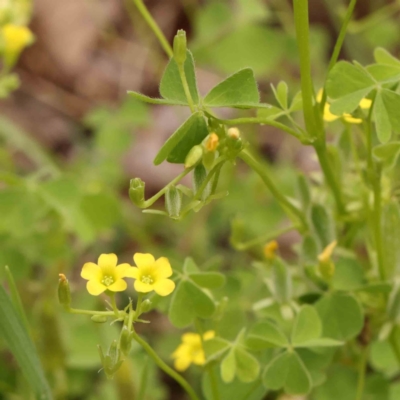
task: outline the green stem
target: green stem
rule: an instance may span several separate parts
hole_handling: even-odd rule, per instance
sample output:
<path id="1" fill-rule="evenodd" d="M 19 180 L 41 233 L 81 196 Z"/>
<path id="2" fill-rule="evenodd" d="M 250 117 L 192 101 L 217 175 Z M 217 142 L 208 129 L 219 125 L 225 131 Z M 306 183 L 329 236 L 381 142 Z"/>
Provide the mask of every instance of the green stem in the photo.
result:
<path id="1" fill-rule="evenodd" d="M 251 247 L 264 243 L 268 242 L 288 232 L 298 229 L 297 225 L 292 225 L 290 226 L 274 232 L 265 234 L 256 238 L 250 240 L 246 242 L 232 243 L 233 247 L 237 250 L 242 251 L 249 249 Z"/>
<path id="2" fill-rule="evenodd" d="M 178 382 L 181 386 L 189 395 L 192 400 L 200 400 L 189 383 L 179 374 L 166 364 L 158 355 L 149 344 L 145 341 L 132 329 L 132 336 L 143 348 L 147 353 L 159 367 L 161 369 L 172 378 Z"/>
<path id="3" fill-rule="evenodd" d="M 182 178 L 191 172 L 194 167 L 189 167 L 191 168 L 187 168 L 180 174 L 175 178 L 156 194 L 149 199 L 143 202 L 143 204 L 139 207 L 142 208 L 147 208 L 154 204 L 168 189 L 169 187 L 174 185 L 179 182 Z"/>
<path id="4" fill-rule="evenodd" d="M 136 6 L 144 19 L 158 39 L 162 47 L 166 53 L 170 58 L 173 56 L 173 51 L 171 46 L 161 30 L 149 12 L 143 2 L 143 0 L 133 0 Z"/>
<path id="5" fill-rule="evenodd" d="M 228 125 L 254 124 L 261 124 L 266 125 L 273 126 L 286 132 L 300 140 L 303 139 L 302 135 L 293 129 L 281 123 L 265 118 L 258 118 L 250 117 L 244 118 L 228 119 L 220 119 L 216 117 L 212 114 L 206 111 L 205 113 L 219 122 Z"/>
<path id="6" fill-rule="evenodd" d="M 187 81 L 184 67 L 184 63 L 180 64 L 181 63 L 177 63 L 179 72 L 181 79 L 183 87 L 189 106 L 192 113 L 196 112 L 195 111 L 194 103 L 191 95 L 189 87 Z"/>
<path id="7" fill-rule="evenodd" d="M 109 296 L 111 301 L 111 305 L 115 315 L 116 315 L 117 319 L 119 317 L 119 313 L 120 311 L 117 306 L 115 297 L 115 293 L 110 293 Z"/>
<path id="8" fill-rule="evenodd" d="M 397 325 L 395 325 L 390 336 L 390 342 L 395 355 L 397 359 L 398 364 L 400 365 L 400 349 L 397 339 L 396 341 L 396 336 L 398 328 Z"/>
<path id="9" fill-rule="evenodd" d="M 114 311 L 98 311 L 84 310 L 78 309 L 70 308 L 66 311 L 72 314 L 92 315 L 109 316 L 114 316 L 116 315 Z M 121 317 L 125 317 L 125 312 L 121 311 L 119 311 L 118 317 L 121 318 Z"/>
<path id="10" fill-rule="evenodd" d="M 304 119 L 308 133 L 312 138 L 316 138 L 318 135 L 318 130 L 313 107 L 314 91 L 311 75 L 311 65 L 309 43 L 309 30 L 308 7 L 308 0 L 293 0 L 294 15 L 296 32 L 296 36 L 299 53 L 300 62 L 301 84 L 301 90 L 302 94 Z"/>
<path id="11" fill-rule="evenodd" d="M 302 229 L 307 230 L 308 224 L 305 216 L 301 210 L 291 203 L 285 195 L 281 193 L 269 175 L 265 166 L 260 162 L 255 159 L 247 150 L 243 150 L 238 156 L 240 158 L 251 168 L 258 174 L 276 199 L 284 209 L 292 215 L 296 216 L 300 223 Z"/>
<path id="12" fill-rule="evenodd" d="M 362 399 L 365 383 L 366 370 L 368 357 L 368 346 L 366 346 L 363 350 L 362 352 L 360 361 L 359 366 L 359 371 L 357 389 L 355 400 L 362 400 Z"/>

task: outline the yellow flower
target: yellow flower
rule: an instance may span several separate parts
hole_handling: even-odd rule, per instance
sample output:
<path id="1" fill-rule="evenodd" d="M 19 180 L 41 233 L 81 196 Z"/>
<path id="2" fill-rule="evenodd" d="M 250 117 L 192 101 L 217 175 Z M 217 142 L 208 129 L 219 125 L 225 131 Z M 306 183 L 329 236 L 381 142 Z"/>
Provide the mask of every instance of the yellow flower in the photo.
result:
<path id="1" fill-rule="evenodd" d="M 368 109 L 370 108 L 372 104 L 372 100 L 371 99 L 363 98 L 359 104 L 360 108 L 364 109 Z"/>
<path id="2" fill-rule="evenodd" d="M 208 152 L 213 152 L 217 149 L 219 142 L 219 138 L 217 134 L 213 133 L 211 133 L 207 139 L 205 143 L 205 147 Z"/>
<path id="3" fill-rule="evenodd" d="M 278 243 L 276 240 L 272 240 L 265 245 L 263 249 L 265 257 L 269 260 L 273 260 L 274 259 L 276 255 L 276 251 L 278 250 Z"/>
<path id="4" fill-rule="evenodd" d="M 137 292 L 146 293 L 154 291 L 161 296 L 167 296 L 174 290 L 175 284 L 171 279 L 166 279 L 172 275 L 172 269 L 168 260 L 165 256 L 155 260 L 151 254 L 136 253 L 133 258 L 137 267 L 133 267 L 129 274 L 130 277 L 135 278 L 134 287 Z"/>
<path id="5" fill-rule="evenodd" d="M 19 53 L 25 47 L 33 41 L 33 35 L 29 28 L 12 24 L 5 24 L 1 29 L 1 33 L 3 37 L 5 53 Z"/>
<path id="6" fill-rule="evenodd" d="M 107 290 L 114 292 L 124 291 L 127 287 L 127 283 L 122 279 L 126 277 L 131 277 L 133 267 L 126 263 L 117 266 L 118 257 L 114 254 L 102 254 L 98 259 L 98 264 L 91 262 L 85 263 L 81 272 L 81 277 L 87 280 L 87 289 L 90 294 L 96 296 Z"/>
<path id="7" fill-rule="evenodd" d="M 204 365 L 206 360 L 202 344 L 202 342 L 213 338 L 215 335 L 215 331 L 208 331 L 204 333 L 202 339 L 199 334 L 193 333 L 186 333 L 182 335 L 182 342 L 174 352 L 171 356 L 175 359 L 174 364 L 175 368 L 179 371 L 183 371 L 187 369 L 192 363 L 198 365 Z"/>
<path id="8" fill-rule="evenodd" d="M 337 241 L 335 240 L 325 247 L 325 248 L 322 253 L 318 256 L 318 260 L 321 262 L 327 262 L 330 260 L 334 250 L 337 245 Z"/>

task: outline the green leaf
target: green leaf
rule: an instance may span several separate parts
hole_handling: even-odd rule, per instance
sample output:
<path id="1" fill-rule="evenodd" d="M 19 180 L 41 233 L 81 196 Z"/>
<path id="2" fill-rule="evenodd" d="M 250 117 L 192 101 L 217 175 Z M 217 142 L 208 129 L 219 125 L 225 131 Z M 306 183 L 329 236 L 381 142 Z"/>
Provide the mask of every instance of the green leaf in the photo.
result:
<path id="1" fill-rule="evenodd" d="M 328 96 L 333 100 L 330 110 L 333 114 L 340 115 L 344 113 L 352 113 L 358 106 L 361 100 L 369 94 L 375 88 L 375 82 L 362 67 L 344 61 L 340 61 L 333 67 L 328 76 L 326 88 Z"/>
<path id="2" fill-rule="evenodd" d="M 374 50 L 374 58 L 377 63 L 381 64 L 390 65 L 400 68 L 400 61 L 391 54 L 386 50 L 383 48 L 379 47 Z"/>
<path id="3" fill-rule="evenodd" d="M 188 104 L 177 64 L 173 57 L 171 58 L 165 70 L 160 83 L 160 93 L 163 98 L 173 102 L 184 104 Z M 193 56 L 189 50 L 187 50 L 187 56 L 184 67 L 186 78 L 192 98 L 195 104 L 199 104 L 199 98 L 196 79 Z"/>
<path id="4" fill-rule="evenodd" d="M 376 146 L 373 149 L 373 154 L 375 158 L 383 164 L 383 166 L 390 170 L 394 167 L 396 163 L 400 153 L 400 141 L 395 141 L 397 142 L 392 142 Z"/>
<path id="5" fill-rule="evenodd" d="M 272 84 L 271 86 L 274 93 L 276 99 L 280 106 L 285 110 L 288 108 L 288 86 L 285 81 L 280 81 L 277 86 L 277 88 L 275 88 Z"/>
<path id="6" fill-rule="evenodd" d="M 339 257 L 335 262 L 335 272 L 332 278 L 332 286 L 337 290 L 354 290 L 360 288 L 364 283 L 364 269 L 357 260 L 353 258 L 349 258 Z"/>
<path id="7" fill-rule="evenodd" d="M 204 97 L 204 105 L 208 107 L 229 107 L 242 108 L 265 107 L 270 107 L 267 105 L 261 105 L 257 84 L 252 69 L 248 68 L 239 71 L 218 84 Z"/>
<path id="8" fill-rule="evenodd" d="M 287 347 L 289 344 L 288 338 L 286 336 L 276 325 L 268 321 L 257 323 L 253 328 L 252 328 L 248 336 L 246 341 L 246 345 L 250 348 L 256 350 L 262 350 L 271 347 Z"/>
<path id="9" fill-rule="evenodd" d="M 164 105 L 179 105 L 183 106 L 188 105 L 187 101 L 183 102 L 176 100 L 171 100 L 159 98 L 153 98 L 134 91 L 129 91 L 126 93 L 132 97 L 140 101 L 151 104 Z"/>
<path id="10" fill-rule="evenodd" d="M 239 347 L 235 347 L 234 352 L 236 363 L 236 374 L 240 381 L 245 382 L 251 382 L 256 380 L 259 374 L 260 370 L 260 366 L 256 358 L 243 349 Z"/>
<path id="11" fill-rule="evenodd" d="M 188 257 L 184 259 L 183 272 L 187 275 L 189 275 L 193 273 L 197 273 L 200 272 L 200 271 L 193 259 L 190 257 Z"/>
<path id="12" fill-rule="evenodd" d="M 230 342 L 224 339 L 220 338 L 213 338 L 203 342 L 203 347 L 207 362 L 218 358 L 227 351 L 230 347 Z"/>
<path id="13" fill-rule="evenodd" d="M 296 348 L 310 348 L 329 347 L 334 347 L 341 346 L 345 343 L 344 342 L 333 339 L 327 338 L 318 338 L 300 343 L 296 345 Z"/>
<path id="14" fill-rule="evenodd" d="M 291 340 L 294 347 L 299 346 L 305 342 L 309 342 L 316 339 L 320 337 L 322 332 L 322 326 L 321 321 L 317 312 L 314 307 L 308 305 L 304 305 L 300 310 L 295 319 L 291 337 Z"/>
<path id="15" fill-rule="evenodd" d="M 191 300 L 190 296 L 187 291 L 183 281 L 180 281 L 173 293 L 170 305 L 169 312 L 169 318 L 171 322 L 175 327 L 182 328 L 190 325 L 193 320 L 195 316 L 194 311 L 191 306 Z"/>
<path id="16" fill-rule="evenodd" d="M 218 288 L 222 287 L 225 283 L 225 276 L 220 273 L 216 272 L 201 272 L 197 273 L 193 273 L 189 275 L 190 279 L 194 282 L 199 286 L 203 288 L 212 289 Z"/>
<path id="17" fill-rule="evenodd" d="M 319 239 L 322 250 L 323 249 L 334 240 L 334 229 L 332 220 L 331 216 L 325 207 L 319 204 L 314 204 L 311 209 L 311 217 L 314 228 L 317 235 Z"/>
<path id="18" fill-rule="evenodd" d="M 236 370 L 236 359 L 234 349 L 231 349 L 224 359 L 223 359 L 220 367 L 222 380 L 226 383 L 228 383 L 232 382 L 235 376 Z"/>
<path id="19" fill-rule="evenodd" d="M 392 132 L 392 128 L 388 113 L 386 109 L 382 97 L 382 93 L 378 92 L 375 99 L 373 112 L 374 114 L 375 124 L 378 138 L 381 143 L 386 143 L 390 139 Z"/>
<path id="20" fill-rule="evenodd" d="M 296 352 L 286 352 L 279 355 L 268 364 L 263 374 L 263 382 L 266 387 L 271 390 L 278 390 L 283 388 L 286 393 L 293 395 L 303 395 L 309 392 L 312 384 L 310 375 L 301 359 L 299 357 Z"/>
<path id="21" fill-rule="evenodd" d="M 274 258 L 272 266 L 272 278 L 274 290 L 274 295 L 276 299 L 280 302 L 286 302 L 290 300 L 292 296 L 292 284 L 290 272 L 288 266 L 279 258 Z"/>
<path id="22" fill-rule="evenodd" d="M 400 204 L 396 201 L 392 201 L 383 206 L 382 215 L 382 234 L 385 239 L 383 242 L 384 266 L 387 273 L 390 277 L 398 273 L 400 264 Z"/>
<path id="23" fill-rule="evenodd" d="M 184 281 L 183 283 L 190 297 L 193 308 L 197 316 L 203 318 L 210 318 L 214 314 L 216 307 L 214 302 L 208 294 L 203 290 L 193 283 L 189 281 Z"/>
<path id="24" fill-rule="evenodd" d="M 362 329 L 364 323 L 364 319 L 362 309 L 357 299 L 351 295 L 342 293 L 333 293 L 324 297 L 316 303 L 316 308 L 323 324 L 323 336 L 339 340 L 347 340 L 355 337 Z"/>
<path id="25" fill-rule="evenodd" d="M 20 319 L 18 314 L 2 286 L 0 286 L 0 336 L 2 337 L 17 361 L 25 377 L 29 383 L 38 399 L 43 400 L 48 400 L 52 399 L 52 395 L 44 374 L 40 361 L 33 343 L 29 335 Z"/>
<path id="26" fill-rule="evenodd" d="M 398 111 L 400 108 L 400 94 L 388 89 L 382 89 L 381 94 L 383 102 L 389 118 L 392 130 L 399 134 L 400 131 L 400 116 Z"/>
<path id="27" fill-rule="evenodd" d="M 207 126 L 203 116 L 199 111 L 191 115 L 170 137 L 164 144 L 153 161 L 155 165 L 159 165 L 165 160 L 166 160 L 172 163 L 184 163 L 186 157 L 192 147 L 200 143 L 208 134 Z"/>

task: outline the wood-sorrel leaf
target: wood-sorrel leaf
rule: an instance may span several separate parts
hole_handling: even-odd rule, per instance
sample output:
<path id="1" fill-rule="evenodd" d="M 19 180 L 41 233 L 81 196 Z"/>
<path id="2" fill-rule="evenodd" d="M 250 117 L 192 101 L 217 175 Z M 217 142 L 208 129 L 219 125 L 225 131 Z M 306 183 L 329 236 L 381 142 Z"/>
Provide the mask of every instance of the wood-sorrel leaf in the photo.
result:
<path id="1" fill-rule="evenodd" d="M 347 340 L 355 337 L 361 331 L 364 322 L 363 311 L 357 299 L 350 294 L 340 293 L 333 293 L 325 296 L 315 304 L 323 325 L 323 336 L 339 340 Z"/>
<path id="2" fill-rule="evenodd" d="M 379 91 L 375 98 L 374 107 L 374 111 L 373 109 L 374 116 L 377 135 L 378 138 L 381 143 L 386 143 L 390 139 L 392 132 L 392 128 L 388 113 L 386 109 L 383 100 L 382 95 Z"/>
<path id="3" fill-rule="evenodd" d="M 245 382 L 251 382 L 257 379 L 260 370 L 260 366 L 256 358 L 250 354 L 245 350 L 241 347 L 236 346 L 234 352 L 236 363 L 236 374 L 240 381 Z"/>
<path id="4" fill-rule="evenodd" d="M 233 107 L 238 108 L 269 107 L 268 105 L 263 105 L 259 103 L 260 99 L 256 81 L 252 69 L 248 68 L 239 71 L 218 84 L 204 97 L 204 105 L 210 107 Z"/>
<path id="5" fill-rule="evenodd" d="M 296 352 L 286 352 L 279 355 L 268 364 L 263 374 L 263 382 L 266 388 L 273 390 L 278 390 L 283 388 L 286 393 L 293 395 L 303 395 L 309 392 L 312 384 L 310 374 L 302 361 Z"/>
<path id="6" fill-rule="evenodd" d="M 391 54 L 386 50 L 383 48 L 379 47 L 374 50 L 374 58 L 377 63 L 381 64 L 390 65 L 400 68 L 400 61 Z"/>
<path id="7" fill-rule="evenodd" d="M 180 77 L 178 66 L 174 58 L 171 58 L 165 70 L 160 83 L 160 93 L 163 98 L 172 101 L 185 104 L 188 104 L 185 92 L 183 86 L 181 76 Z M 193 56 L 189 50 L 187 50 L 187 57 L 185 61 L 184 67 L 186 78 L 192 98 L 195 104 L 199 104 L 199 98 L 196 79 Z"/>
<path id="8" fill-rule="evenodd" d="M 182 105 L 180 106 L 188 105 L 187 100 L 186 102 L 175 100 L 171 100 L 160 98 L 153 98 L 145 95 L 138 92 L 133 91 L 129 91 L 126 93 L 132 97 L 140 101 L 151 104 L 164 105 Z"/>
<path id="9" fill-rule="evenodd" d="M 155 165 L 158 165 L 167 159 L 170 163 L 184 163 L 186 156 L 192 147 L 200 143 L 208 134 L 207 126 L 203 116 L 199 111 L 191 115 L 170 137 L 164 144 L 153 161 Z"/>
<path id="10" fill-rule="evenodd" d="M 320 318 L 315 308 L 309 305 L 304 305 L 300 310 L 295 319 L 291 337 L 291 339 L 293 346 L 296 346 L 309 341 L 316 339 L 320 337 L 322 333 L 322 326 Z"/>
<path id="11" fill-rule="evenodd" d="M 232 382 L 235 376 L 236 370 L 236 357 L 235 359 L 234 349 L 231 349 L 228 354 L 224 357 L 220 366 L 221 375 L 222 379 L 225 383 L 229 383 Z"/>
<path id="12" fill-rule="evenodd" d="M 392 142 L 376 146 L 373 149 L 373 154 L 376 159 L 382 163 L 385 168 L 391 169 L 394 167 L 400 154 L 400 141 L 395 141 L 397 142 Z"/>
<path id="13" fill-rule="evenodd" d="M 246 341 L 246 345 L 251 349 L 258 350 L 262 350 L 271 347 L 287 347 L 289 344 L 288 338 L 286 336 L 276 325 L 269 321 L 265 321 L 257 324 L 252 328 L 248 336 Z"/>

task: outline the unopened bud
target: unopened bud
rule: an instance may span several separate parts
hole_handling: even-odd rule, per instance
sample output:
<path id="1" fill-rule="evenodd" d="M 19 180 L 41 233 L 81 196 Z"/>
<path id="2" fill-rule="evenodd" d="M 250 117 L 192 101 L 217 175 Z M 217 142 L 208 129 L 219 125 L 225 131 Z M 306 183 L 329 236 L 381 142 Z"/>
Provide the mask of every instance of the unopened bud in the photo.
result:
<path id="1" fill-rule="evenodd" d="M 132 343 L 132 336 L 127 327 L 125 325 L 122 329 L 120 341 L 120 348 L 122 352 L 124 355 L 128 356 L 131 349 Z"/>
<path id="2" fill-rule="evenodd" d="M 145 201 L 145 196 L 144 192 L 145 188 L 145 183 L 139 178 L 133 178 L 135 179 L 131 179 L 130 183 L 129 196 L 132 202 L 137 206 L 142 208 Z"/>
<path id="3" fill-rule="evenodd" d="M 230 139 L 238 140 L 240 137 L 240 133 L 239 129 L 235 127 L 232 127 L 228 129 L 227 134 Z"/>
<path id="4" fill-rule="evenodd" d="M 216 148 L 217 149 L 219 142 L 219 138 L 217 134 L 216 133 L 212 133 L 206 137 L 204 144 L 205 148 L 208 152 L 215 152 Z"/>
<path id="5" fill-rule="evenodd" d="M 173 218 L 179 217 L 182 205 L 182 194 L 179 189 L 178 189 L 174 186 L 170 186 L 167 191 L 165 195 L 165 206 L 169 216 Z"/>
<path id="6" fill-rule="evenodd" d="M 173 52 L 175 61 L 179 64 L 184 64 L 187 54 L 187 47 L 186 32 L 183 30 L 178 30 L 178 31 L 174 38 L 173 45 Z"/>
<path id="7" fill-rule="evenodd" d="M 69 309 L 71 302 L 71 296 L 69 283 L 65 275 L 63 274 L 59 274 L 58 295 L 59 303 L 62 305 L 67 309 Z"/>
<path id="8" fill-rule="evenodd" d="M 193 187 L 195 195 L 198 192 L 207 176 L 207 172 L 205 168 L 202 164 L 200 164 L 195 167 L 193 175 Z M 210 194 L 211 190 L 211 189 L 210 181 L 206 186 L 206 187 L 203 191 L 201 196 L 201 200 L 203 200 L 207 199 Z"/>
<path id="9" fill-rule="evenodd" d="M 191 148 L 191 149 L 187 155 L 184 164 L 185 168 L 190 168 L 200 162 L 203 156 L 204 148 L 200 145 L 195 145 L 195 146 Z"/>
<path id="10" fill-rule="evenodd" d="M 112 379 L 115 374 L 122 364 L 123 360 L 119 359 L 121 354 L 116 339 L 111 344 L 106 355 L 104 355 L 103 351 L 100 345 L 98 345 L 98 349 L 100 357 L 103 367 L 105 373 L 108 379 Z"/>
<path id="11" fill-rule="evenodd" d="M 278 242 L 275 240 L 273 240 L 269 242 L 264 246 L 263 250 L 265 257 L 269 260 L 273 260 L 276 256 L 276 252 L 278 249 Z"/>
<path id="12" fill-rule="evenodd" d="M 331 258 L 333 251 L 337 244 L 337 243 L 338 242 L 334 241 L 328 245 L 318 257 L 319 263 L 318 268 L 319 272 L 324 279 L 329 281 L 333 276 L 335 272 L 335 266 Z"/>
<path id="13" fill-rule="evenodd" d="M 142 303 L 140 307 L 140 313 L 145 313 L 151 310 L 152 306 L 152 304 L 151 300 L 147 299 L 145 299 Z"/>

